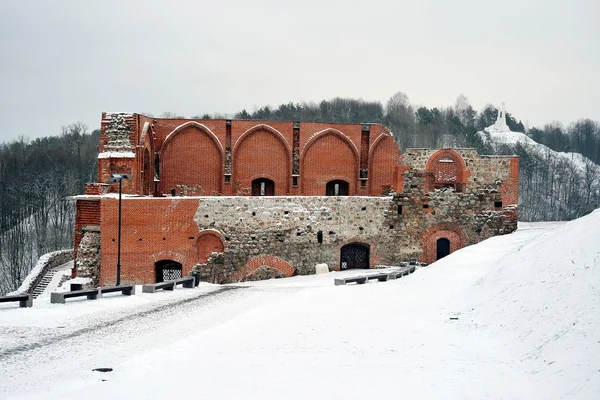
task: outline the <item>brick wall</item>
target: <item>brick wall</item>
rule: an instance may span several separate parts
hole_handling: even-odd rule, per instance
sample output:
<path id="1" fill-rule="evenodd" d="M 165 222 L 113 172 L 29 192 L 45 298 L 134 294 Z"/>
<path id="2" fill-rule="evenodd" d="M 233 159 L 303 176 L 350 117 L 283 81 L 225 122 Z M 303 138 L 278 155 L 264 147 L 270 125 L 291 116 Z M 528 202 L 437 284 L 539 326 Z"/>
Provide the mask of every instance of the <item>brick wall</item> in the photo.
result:
<path id="1" fill-rule="evenodd" d="M 154 191 L 154 176 L 158 167 L 160 181 L 157 192 L 170 195 L 172 189 L 185 195 L 238 195 L 241 189 L 249 188 L 253 179 L 266 178 L 275 181 L 275 195 L 324 195 L 326 181 L 338 179 L 347 181 L 352 195 L 380 195 L 382 186 L 392 184 L 395 165 L 400 156 L 399 150 L 387 128 L 381 125 L 276 122 L 272 121 L 201 120 L 151 118 L 136 114 L 104 113 L 102 119 L 98 177 L 98 182 L 106 182 L 113 173 L 133 174 L 133 178 L 123 181 L 123 192 L 147 195 Z M 359 184 L 360 168 L 368 170 L 368 179 Z M 228 183 L 225 178 L 226 171 L 231 174 Z M 110 190 L 115 193 L 118 188 L 114 184 Z M 293 170 L 297 170 L 296 177 L 292 178 Z"/>
<path id="2" fill-rule="evenodd" d="M 77 249 L 85 233 L 84 228 L 91 227 L 100 227 L 101 215 L 100 202 L 99 197 L 88 196 L 86 197 L 80 197 L 76 202 L 76 211 L 74 229 L 74 257 L 77 258 Z"/>

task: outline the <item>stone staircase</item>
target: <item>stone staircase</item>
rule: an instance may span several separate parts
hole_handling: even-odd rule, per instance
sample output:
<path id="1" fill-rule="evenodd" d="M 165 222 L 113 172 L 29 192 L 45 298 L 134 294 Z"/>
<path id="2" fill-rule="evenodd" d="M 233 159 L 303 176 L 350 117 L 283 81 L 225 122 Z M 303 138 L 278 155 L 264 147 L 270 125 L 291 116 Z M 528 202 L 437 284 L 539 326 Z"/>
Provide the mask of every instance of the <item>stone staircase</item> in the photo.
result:
<path id="1" fill-rule="evenodd" d="M 34 287 L 32 291 L 33 297 L 35 299 L 42 294 L 54 277 L 59 271 L 53 268 L 54 269 L 49 269 L 41 279 L 38 284 Z M 57 287 L 60 287 L 64 282 L 71 277 L 68 275 L 63 275 Z"/>

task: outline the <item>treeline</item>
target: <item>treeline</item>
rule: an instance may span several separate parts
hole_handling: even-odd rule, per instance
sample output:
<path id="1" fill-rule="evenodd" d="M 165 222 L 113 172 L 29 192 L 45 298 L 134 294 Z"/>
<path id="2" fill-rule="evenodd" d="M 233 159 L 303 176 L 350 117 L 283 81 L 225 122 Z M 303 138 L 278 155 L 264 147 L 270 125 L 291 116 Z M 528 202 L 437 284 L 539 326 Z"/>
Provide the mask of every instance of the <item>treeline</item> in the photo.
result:
<path id="1" fill-rule="evenodd" d="M 30 141 L 22 137 L 10 143 L 0 144 L 0 295 L 17 288 L 41 255 L 51 251 L 71 247 L 73 242 L 74 205 L 66 197 L 83 193 L 85 182 L 96 181 L 96 165 L 99 137 L 99 131 L 88 133 L 85 124 L 77 123 L 63 128 L 61 135 L 41 138 Z"/>
<path id="2" fill-rule="evenodd" d="M 545 145 L 556 151 L 565 152 L 572 152 L 579 153 L 596 163 L 600 165 L 600 123 L 588 119 L 581 119 L 565 127 L 561 124 L 556 122 L 545 125 L 539 129 L 534 127 L 528 130 L 527 135 L 537 142 Z"/>
<path id="3" fill-rule="evenodd" d="M 244 110 L 233 115 L 238 119 L 257 119 L 341 122 L 356 123 L 372 122 L 385 124 L 389 127 L 401 148 L 418 147 L 440 148 L 447 147 L 474 147 L 482 154 L 516 154 L 520 156 L 520 219 L 527 221 L 556 220 L 570 220 L 581 216 L 600 206 L 600 180 L 598 166 L 600 162 L 600 124 L 588 119 L 579 120 L 565 127 L 559 123 L 554 122 L 539 128 L 535 127 L 527 130 L 521 120 L 506 112 L 507 124 L 512 131 L 526 133 L 535 141 L 559 152 L 577 152 L 588 158 L 576 161 L 563 157 L 559 157 L 535 147 L 521 144 L 514 146 L 496 146 L 480 132 L 496 121 L 498 110 L 490 104 L 477 113 L 464 95 L 460 95 L 453 106 L 430 108 L 411 104 L 406 94 L 398 91 L 385 104 L 357 99 L 337 98 L 316 103 L 286 103 L 274 108 L 267 106 L 257 109 L 250 113 Z M 205 114 L 202 118 L 212 118 Z"/>
<path id="4" fill-rule="evenodd" d="M 292 103 L 282 104 L 275 108 L 267 106 L 259 108 L 251 112 L 244 110 L 234 114 L 233 118 L 239 119 L 316 121 L 350 123 L 382 123 L 389 127 L 401 148 L 414 147 L 430 147 L 434 148 L 467 146 L 482 148 L 483 143 L 476 133 L 495 122 L 498 111 L 490 104 L 479 113 L 473 109 L 464 95 L 459 96 L 454 106 L 443 108 L 418 106 L 411 104 L 406 94 L 399 92 L 391 97 L 384 106 L 382 103 L 348 98 L 336 98 L 315 103 Z M 507 123 L 512 130 L 523 132 L 524 128 L 522 122 L 515 119 L 511 114 L 507 112 Z M 212 115 L 204 114 L 201 118 L 222 118 L 227 116 L 220 114 Z"/>
<path id="5" fill-rule="evenodd" d="M 513 145 L 502 144 L 496 147 L 496 154 L 516 154 L 520 157 L 519 196 L 519 219 L 523 221 L 538 221 L 569 220 L 577 218 L 587 214 L 600 206 L 600 167 L 592 161 L 578 154 L 564 157 L 558 156 L 546 147 L 518 142 Z"/>

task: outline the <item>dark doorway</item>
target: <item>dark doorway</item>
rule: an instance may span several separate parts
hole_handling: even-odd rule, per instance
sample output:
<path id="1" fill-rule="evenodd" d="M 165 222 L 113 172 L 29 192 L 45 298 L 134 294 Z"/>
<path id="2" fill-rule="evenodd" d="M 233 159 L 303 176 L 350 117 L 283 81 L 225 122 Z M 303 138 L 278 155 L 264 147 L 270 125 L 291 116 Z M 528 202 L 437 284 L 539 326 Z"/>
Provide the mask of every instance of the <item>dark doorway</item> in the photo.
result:
<path id="1" fill-rule="evenodd" d="M 169 260 L 162 260 L 155 263 L 156 283 L 171 280 L 178 279 L 182 277 L 182 264 L 175 261 Z"/>
<path id="2" fill-rule="evenodd" d="M 275 184 L 272 180 L 265 178 L 259 178 L 252 181 L 252 196 L 274 196 L 274 188 Z"/>
<path id="3" fill-rule="evenodd" d="M 441 238 L 437 240 L 437 251 L 436 260 L 438 260 L 450 254 L 450 243 L 449 239 L 445 238 Z"/>
<path id="4" fill-rule="evenodd" d="M 326 188 L 326 196 L 349 196 L 349 186 L 348 182 L 341 180 L 334 180 L 327 183 Z"/>
<path id="5" fill-rule="evenodd" d="M 340 270 L 353 269 L 367 269 L 370 267 L 369 262 L 369 245 L 357 243 L 354 243 L 343 246 L 341 249 L 340 266 Z"/>

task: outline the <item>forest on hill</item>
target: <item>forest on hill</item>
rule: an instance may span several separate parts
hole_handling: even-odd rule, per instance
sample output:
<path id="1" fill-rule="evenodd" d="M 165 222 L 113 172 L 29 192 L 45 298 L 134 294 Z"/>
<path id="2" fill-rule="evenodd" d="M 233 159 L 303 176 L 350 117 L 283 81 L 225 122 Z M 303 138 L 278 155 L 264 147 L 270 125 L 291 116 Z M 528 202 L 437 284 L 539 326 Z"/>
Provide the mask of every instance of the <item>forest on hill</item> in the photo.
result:
<path id="1" fill-rule="evenodd" d="M 564 220 L 577 218 L 600 206 L 600 123 L 583 118 L 566 126 L 556 122 L 526 129 L 521 120 L 507 112 L 507 123 L 513 132 L 525 132 L 531 138 L 544 146 L 521 144 L 507 144 L 495 145 L 481 133 L 484 128 L 495 123 L 498 110 L 490 104 L 477 113 L 464 95 L 459 96 L 454 105 L 443 108 L 430 108 L 411 104 L 407 96 L 400 92 L 392 96 L 385 104 L 349 98 L 336 98 L 315 103 L 288 103 L 273 107 L 265 106 L 250 112 L 243 110 L 233 115 L 207 114 L 192 117 L 205 119 L 218 118 L 365 123 L 383 123 L 389 127 L 401 149 L 413 147 L 474 147 L 482 154 L 516 154 L 520 156 L 520 219 L 525 221 Z M 99 136 L 99 130 L 90 131 L 82 122 L 64 127 L 59 135 L 30 140 L 23 137 L 9 143 L 0 144 L 0 295 L 17 288 L 41 255 L 51 251 L 71 247 L 73 242 L 74 205 L 67 197 L 83 193 L 85 183 L 95 181 Z M 567 158 L 557 157 L 552 151 L 580 153 L 589 159 L 581 172 Z M 166 112 L 161 117 L 176 117 L 176 113 Z"/>
<path id="2" fill-rule="evenodd" d="M 40 138 L 30 141 L 23 137 L 10 143 L 0 144 L 0 295 L 17 288 L 33 267 L 40 256 L 51 251 L 72 247 L 73 242 L 74 204 L 67 197 L 83 193 L 85 183 L 95 181 L 99 138 L 99 129 L 89 133 L 86 126 L 80 123 L 76 123 L 63 128 L 60 135 Z"/>

